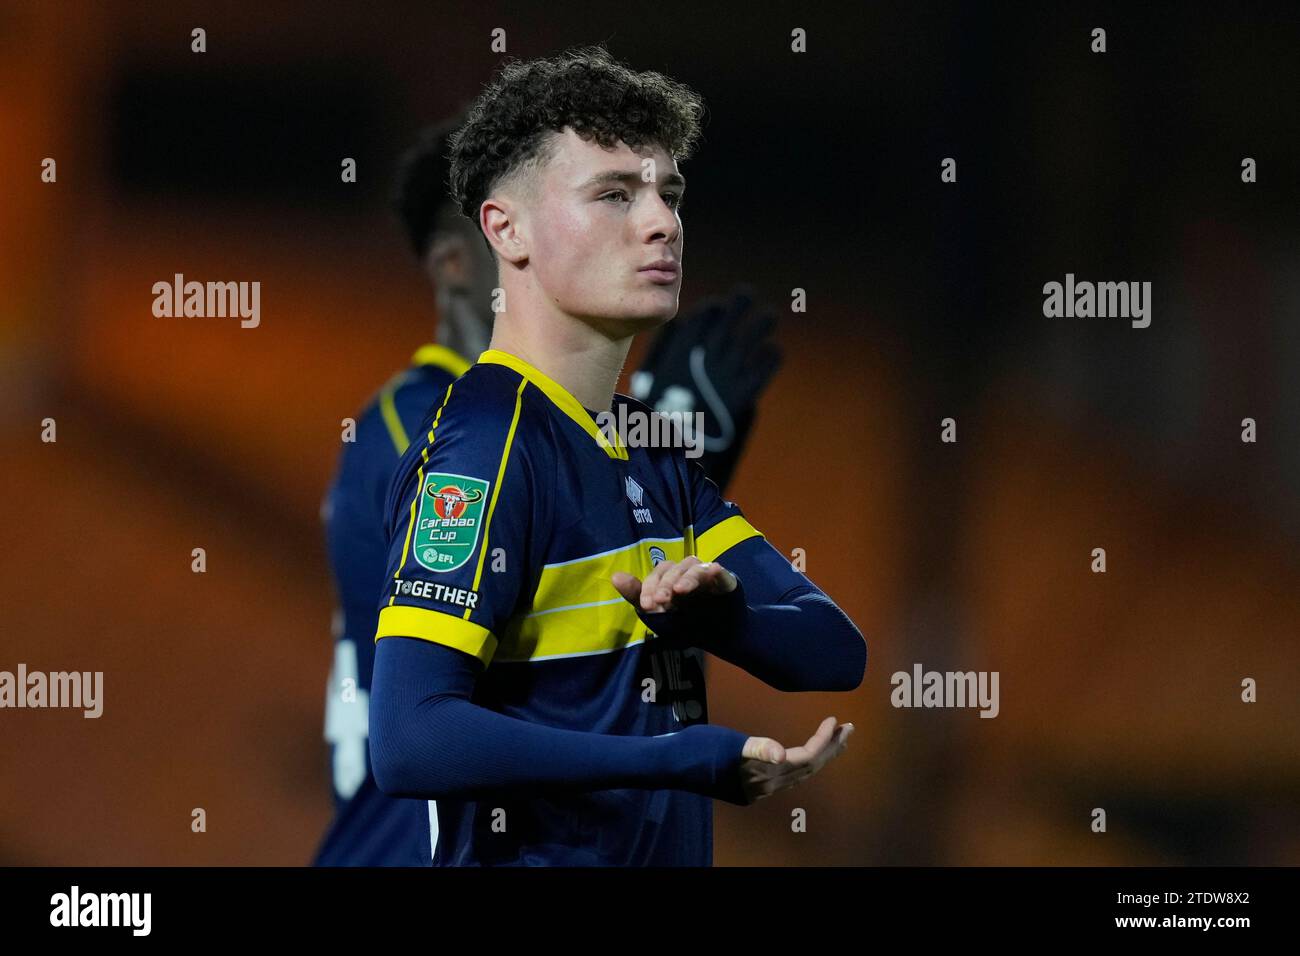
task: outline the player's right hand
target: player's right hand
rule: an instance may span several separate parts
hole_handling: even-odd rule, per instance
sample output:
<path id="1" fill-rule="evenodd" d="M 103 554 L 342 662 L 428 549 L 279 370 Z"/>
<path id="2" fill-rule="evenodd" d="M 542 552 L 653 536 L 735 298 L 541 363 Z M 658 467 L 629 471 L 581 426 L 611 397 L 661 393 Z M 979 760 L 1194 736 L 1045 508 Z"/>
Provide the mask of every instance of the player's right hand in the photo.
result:
<path id="1" fill-rule="evenodd" d="M 744 745 L 739 773 L 748 805 L 765 797 L 797 785 L 818 772 L 846 749 L 847 740 L 855 728 L 852 723 L 837 725 L 835 717 L 826 717 L 806 744 L 787 749 L 774 739 L 763 737 L 750 737 Z"/>

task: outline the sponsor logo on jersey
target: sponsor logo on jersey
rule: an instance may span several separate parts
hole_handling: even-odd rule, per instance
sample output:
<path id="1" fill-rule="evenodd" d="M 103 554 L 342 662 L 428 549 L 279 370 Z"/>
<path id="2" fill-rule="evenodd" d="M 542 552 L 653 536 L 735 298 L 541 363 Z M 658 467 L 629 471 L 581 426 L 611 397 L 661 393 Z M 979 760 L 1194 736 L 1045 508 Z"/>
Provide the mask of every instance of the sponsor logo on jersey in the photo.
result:
<path id="1" fill-rule="evenodd" d="M 483 522 L 485 504 L 490 482 L 467 476 L 444 474 L 431 474 L 426 477 L 419 496 L 419 505 L 413 537 L 413 554 L 420 565 L 434 572 L 448 572 L 458 569 L 468 561 L 474 552 Z"/>
<path id="2" fill-rule="evenodd" d="M 649 508 L 643 507 L 644 501 L 644 488 L 630 476 L 626 478 L 625 485 L 627 497 L 632 506 L 633 515 L 636 522 L 640 524 L 649 524 L 654 522 Z"/>
<path id="3" fill-rule="evenodd" d="M 643 506 L 644 491 L 640 484 L 629 476 L 625 482 L 627 497 L 634 507 L 639 507 Z"/>

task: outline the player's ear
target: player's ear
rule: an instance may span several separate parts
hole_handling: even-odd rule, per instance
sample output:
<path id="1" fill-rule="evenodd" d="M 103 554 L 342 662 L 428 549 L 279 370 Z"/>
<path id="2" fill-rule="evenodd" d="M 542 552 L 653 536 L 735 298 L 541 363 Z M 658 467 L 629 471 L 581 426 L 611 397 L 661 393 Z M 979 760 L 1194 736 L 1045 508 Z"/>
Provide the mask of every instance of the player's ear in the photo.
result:
<path id="1" fill-rule="evenodd" d="M 480 208 L 480 227 L 498 256 L 511 263 L 520 263 L 528 258 L 526 237 L 518 205 L 506 197 L 492 196 L 485 200 Z"/>

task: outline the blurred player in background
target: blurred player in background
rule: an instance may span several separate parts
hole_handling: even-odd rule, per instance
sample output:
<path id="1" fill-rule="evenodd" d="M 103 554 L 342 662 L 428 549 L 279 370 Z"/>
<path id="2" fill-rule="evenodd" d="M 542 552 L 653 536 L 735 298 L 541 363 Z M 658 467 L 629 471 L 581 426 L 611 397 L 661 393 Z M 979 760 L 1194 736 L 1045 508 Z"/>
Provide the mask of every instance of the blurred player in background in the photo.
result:
<path id="1" fill-rule="evenodd" d="M 678 313 L 683 235 L 680 207 L 686 182 L 676 167 L 697 141 L 703 104 L 691 90 L 655 72 L 635 73 L 597 48 L 508 66 L 480 96 L 449 143 L 452 195 L 493 249 L 505 305 L 494 321 L 490 346 L 423 419 L 395 472 L 387 497 L 388 562 L 376 632 L 369 740 L 375 780 L 384 793 L 429 799 L 433 865 L 709 865 L 712 861 L 712 799 L 747 804 L 809 778 L 842 752 L 853 727 L 828 716 L 804 745 L 791 746 L 709 723 L 701 664 L 707 650 L 781 690 L 849 690 L 861 685 L 866 653 L 861 633 L 835 604 L 761 536 L 676 440 L 633 439 L 638 422 L 662 422 L 648 405 L 614 391 L 635 334 L 662 326 Z M 610 432 L 596 423 L 611 412 L 620 424 Z"/>
<path id="2" fill-rule="evenodd" d="M 430 803 L 384 795 L 376 786 L 368 755 L 368 708 L 378 611 L 375 598 L 382 590 L 388 551 L 382 508 L 393 472 L 430 408 L 440 402 L 449 386 L 487 346 L 492 328 L 492 291 L 497 283 L 496 265 L 476 223 L 464 217 L 448 193 L 447 139 L 464 118 L 458 117 L 427 130 L 401 162 L 393 203 L 414 252 L 434 287 L 438 314 L 437 343 L 420 346 L 410 366 L 388 381 L 358 417 L 354 442 L 343 444 L 338 470 L 324 505 L 328 549 L 339 601 L 334 661 L 327 688 L 325 738 L 330 743 L 335 816 L 316 855 L 315 865 L 430 865 L 431 859 Z M 704 412 L 703 466 L 720 487 L 728 484 L 750 431 L 758 399 L 779 364 L 779 350 L 770 337 L 775 324 L 772 313 L 756 310 L 750 292 L 741 286 L 727 300 L 713 299 L 663 329 L 631 383 L 633 393 L 664 412 Z"/>

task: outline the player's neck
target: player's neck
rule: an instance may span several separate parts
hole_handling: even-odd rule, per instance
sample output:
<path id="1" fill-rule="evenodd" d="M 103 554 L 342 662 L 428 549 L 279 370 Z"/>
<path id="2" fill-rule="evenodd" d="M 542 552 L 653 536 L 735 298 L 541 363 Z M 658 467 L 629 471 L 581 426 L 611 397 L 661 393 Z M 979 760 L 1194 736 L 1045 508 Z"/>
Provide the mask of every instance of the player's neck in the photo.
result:
<path id="1" fill-rule="evenodd" d="M 598 412 L 611 409 L 614 391 L 632 343 L 632 336 L 611 339 L 580 320 L 567 316 L 552 318 L 545 322 L 520 321 L 503 313 L 495 321 L 490 347 L 515 355 L 564 387 L 587 409 Z"/>

